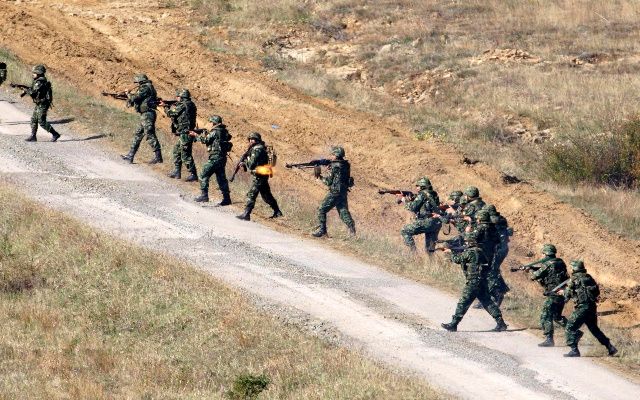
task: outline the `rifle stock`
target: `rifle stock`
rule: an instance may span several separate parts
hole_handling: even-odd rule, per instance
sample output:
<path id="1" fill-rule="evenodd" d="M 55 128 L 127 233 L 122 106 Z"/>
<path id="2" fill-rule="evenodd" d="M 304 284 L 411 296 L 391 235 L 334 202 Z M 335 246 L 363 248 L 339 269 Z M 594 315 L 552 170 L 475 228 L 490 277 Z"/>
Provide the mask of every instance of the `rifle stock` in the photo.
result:
<path id="1" fill-rule="evenodd" d="M 233 182 L 237 174 L 241 168 L 245 171 L 248 169 L 244 163 L 248 157 L 253 146 L 254 145 L 250 145 L 246 151 L 243 154 L 238 161 L 235 167 L 234 171 L 229 180 L 231 182 Z"/>

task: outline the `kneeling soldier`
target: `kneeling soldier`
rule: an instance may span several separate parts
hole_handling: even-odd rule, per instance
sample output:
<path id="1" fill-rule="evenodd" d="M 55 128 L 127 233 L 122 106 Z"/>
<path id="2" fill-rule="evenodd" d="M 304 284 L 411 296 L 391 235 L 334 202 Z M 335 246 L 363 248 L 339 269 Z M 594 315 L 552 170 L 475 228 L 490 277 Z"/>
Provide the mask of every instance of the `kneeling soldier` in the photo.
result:
<path id="1" fill-rule="evenodd" d="M 277 218 L 283 215 L 276 200 L 273 196 L 269 184 L 269 175 L 262 175 L 256 172 L 256 168 L 260 166 L 264 166 L 269 164 L 269 156 L 264 142 L 263 142 L 259 133 L 253 132 L 247 137 L 250 143 L 250 147 L 248 151 L 249 155 L 243 164 L 253 176 L 253 180 L 250 188 L 247 194 L 247 199 L 244 212 L 240 215 L 236 216 L 239 219 L 249 221 L 251 213 L 255 205 L 258 194 L 260 194 L 264 201 L 272 208 L 273 212 L 271 218 Z"/>
<path id="2" fill-rule="evenodd" d="M 208 119 L 213 125 L 209 132 L 205 131 L 199 138 L 196 132 L 190 132 L 191 137 L 196 137 L 196 140 L 206 145 L 209 153 L 209 158 L 202 168 L 202 172 L 200 178 L 201 195 L 194 200 L 197 202 L 208 202 L 209 198 L 208 194 L 210 177 L 215 174 L 219 189 L 222 193 L 223 199 L 216 206 L 226 206 L 231 204 L 229 185 L 227 180 L 225 171 L 227 156 L 233 145 L 230 141 L 231 137 L 220 116 L 214 115 Z"/>
<path id="3" fill-rule="evenodd" d="M 427 251 L 434 252 L 435 245 L 442 223 L 439 217 L 434 217 L 434 213 L 439 213 L 439 201 L 436 193 L 432 189 L 430 180 L 424 176 L 415 183 L 419 191 L 412 200 L 404 196 L 399 195 L 401 201 L 406 203 L 406 208 L 416 214 L 416 220 L 406 225 L 402 228 L 401 233 L 405 243 L 412 251 L 416 250 L 415 241 L 413 237 L 420 234 L 425 234 L 425 239 Z"/>
<path id="4" fill-rule="evenodd" d="M 612 345 L 608 337 L 599 328 L 597 322 L 597 303 L 600 292 L 598 285 L 595 281 L 592 276 L 588 274 L 582 261 L 575 260 L 571 262 L 572 274 L 564 294 L 565 300 L 573 298 L 575 303 L 574 311 L 568 319 L 565 330 L 567 345 L 571 348 L 570 352 L 564 355 L 566 357 L 580 357 L 578 345 L 581 336 L 579 329 L 585 323 L 589 330 L 600 343 L 607 348 L 608 355 L 612 356 L 616 354 L 618 350 Z"/>
<path id="5" fill-rule="evenodd" d="M 318 219 L 319 225 L 317 230 L 312 235 L 315 237 L 321 237 L 327 234 L 327 214 L 334 206 L 338 212 L 341 219 L 347 227 L 351 236 L 356 234 L 355 225 L 348 208 L 348 202 L 347 197 L 349 189 L 353 184 L 353 180 L 350 175 L 350 163 L 344 159 L 345 155 L 345 150 L 341 147 L 337 146 L 332 148 L 331 154 L 335 157 L 329 166 L 330 174 L 327 178 L 318 174 L 317 178 L 322 180 L 329 188 L 329 191 L 318 209 Z"/>
<path id="6" fill-rule="evenodd" d="M 174 170 L 168 176 L 172 178 L 181 179 L 181 169 L 183 162 L 190 174 L 186 179 L 187 183 L 198 180 L 194 159 L 193 161 L 192 150 L 194 139 L 189 132 L 196 127 L 197 109 L 196 105 L 191 100 L 189 89 L 181 89 L 176 92 L 177 103 L 171 106 L 161 103 L 165 108 L 165 112 L 171 119 L 176 132 L 175 133 L 178 139 L 173 149 Z"/>

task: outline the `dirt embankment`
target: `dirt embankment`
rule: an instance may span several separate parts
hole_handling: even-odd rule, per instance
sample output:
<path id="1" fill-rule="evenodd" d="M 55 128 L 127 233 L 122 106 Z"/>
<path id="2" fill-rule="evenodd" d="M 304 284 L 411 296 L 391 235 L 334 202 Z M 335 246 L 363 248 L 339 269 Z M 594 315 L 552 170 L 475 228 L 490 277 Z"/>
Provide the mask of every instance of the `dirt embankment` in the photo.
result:
<path id="1" fill-rule="evenodd" d="M 607 287 L 607 293 L 629 312 L 630 321 L 637 320 L 637 287 L 640 283 L 640 250 L 638 242 L 621 238 L 608 232 L 582 212 L 527 184 L 508 185 L 503 183 L 501 173 L 483 164 L 466 165 L 461 162 L 462 156 L 449 146 L 434 142 L 417 141 L 406 127 L 394 121 L 342 108 L 332 102 L 312 98 L 295 91 L 266 74 L 257 63 L 226 54 L 209 51 L 199 43 L 197 35 L 185 23 L 189 17 L 188 11 L 177 9 L 153 9 L 128 3 L 77 1 L 61 9 L 48 0 L 26 4 L 4 3 L 0 21 L 0 32 L 4 39 L 2 44 L 28 63 L 43 62 L 58 76 L 63 76 L 82 90 L 97 95 L 100 90 L 129 87 L 133 73 L 140 71 L 148 73 L 163 96 L 171 95 L 176 88 L 189 87 L 199 106 L 201 117 L 214 112 L 222 115 L 237 138 L 252 130 L 264 132 L 268 142 L 275 144 L 283 160 L 303 160 L 313 156 L 325 155 L 331 144 L 343 144 L 352 163 L 357 186 L 349 200 L 359 224 L 363 229 L 399 229 L 405 220 L 403 213 L 388 201 L 381 201 L 374 191 L 377 186 L 410 188 L 415 177 L 428 175 L 443 198 L 448 191 L 472 184 L 479 187 L 484 198 L 498 207 L 517 230 L 511 260 L 525 261 L 525 255 L 529 250 L 537 252 L 543 243 L 552 242 L 557 244 L 563 257 L 584 259 L 589 269 Z M 310 184 L 308 176 L 279 169 L 275 190 L 284 190 L 308 198 L 310 202 L 318 201 L 324 189 Z M 240 152 L 244 145 L 237 139 L 236 151 Z"/>

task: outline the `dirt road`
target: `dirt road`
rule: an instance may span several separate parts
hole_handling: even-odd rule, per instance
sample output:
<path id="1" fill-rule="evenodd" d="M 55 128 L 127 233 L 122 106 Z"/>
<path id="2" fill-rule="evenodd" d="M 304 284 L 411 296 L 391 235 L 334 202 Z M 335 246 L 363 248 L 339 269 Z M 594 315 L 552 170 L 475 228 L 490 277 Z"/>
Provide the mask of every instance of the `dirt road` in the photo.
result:
<path id="1" fill-rule="evenodd" d="M 446 391 L 464 398 L 487 399 L 503 398 L 522 399 L 637 399 L 640 386 L 585 358 L 565 359 L 561 355 L 567 348 L 539 349 L 536 345 L 539 338 L 515 328 L 505 333 L 486 332 L 494 323 L 483 311 L 472 311 L 464 320 L 459 333 L 447 333 L 438 328 L 439 323 L 448 320 L 455 306 L 455 298 L 436 290 L 404 279 L 338 253 L 315 241 L 287 236 L 255 223 L 238 222 L 230 210 L 198 205 L 187 198 L 167 180 L 159 178 L 141 166 L 123 164 L 116 154 L 104 151 L 92 141 L 77 137 L 62 129 L 64 136 L 58 143 L 27 143 L 23 141 L 28 128 L 29 116 L 8 101 L 0 101 L 0 176 L 46 205 L 66 212 L 103 231 L 186 260 L 234 286 L 244 289 L 265 304 L 265 309 L 343 345 L 358 348 L 370 357 L 414 373 Z"/>

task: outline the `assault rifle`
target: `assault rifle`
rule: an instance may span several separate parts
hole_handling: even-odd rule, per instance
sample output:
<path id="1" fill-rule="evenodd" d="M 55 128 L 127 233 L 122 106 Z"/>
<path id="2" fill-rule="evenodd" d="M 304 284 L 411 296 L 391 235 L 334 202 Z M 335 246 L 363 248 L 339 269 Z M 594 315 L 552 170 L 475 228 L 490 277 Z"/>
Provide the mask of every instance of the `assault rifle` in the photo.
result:
<path id="1" fill-rule="evenodd" d="M 546 257 L 542 259 L 526 265 L 515 267 L 511 267 L 510 270 L 512 272 L 533 270 L 534 271 L 539 269 L 542 268 L 536 265 L 543 263 L 552 259 L 552 257 Z"/>
<path id="2" fill-rule="evenodd" d="M 203 134 L 208 132 L 208 130 L 203 128 L 194 128 L 189 131 L 190 135 L 191 136 L 195 137 L 195 136 Z M 195 135 L 191 135 L 192 132 Z"/>
<path id="3" fill-rule="evenodd" d="M 170 107 L 174 105 L 179 101 L 177 100 L 165 100 L 161 98 L 157 98 L 155 104 L 155 105 L 159 105 L 167 107 Z"/>
<path id="4" fill-rule="evenodd" d="M 552 289 L 543 293 L 545 296 L 549 296 L 557 294 L 557 292 L 567 286 L 570 281 L 570 279 L 567 279 Z"/>
<path id="5" fill-rule="evenodd" d="M 24 97 L 27 93 L 27 89 L 28 90 L 32 87 L 28 85 L 18 84 L 12 82 L 11 84 L 10 82 L 10 87 L 15 88 L 17 88 L 23 90 L 23 91 L 20 96 L 20 97 Z"/>
<path id="6" fill-rule="evenodd" d="M 230 182 L 234 182 L 235 177 L 241 168 L 246 172 L 247 168 L 245 164 L 246 159 L 249 157 L 253 145 L 250 145 L 248 148 L 240 158 L 237 163 L 234 171 L 229 180 Z"/>
<path id="7" fill-rule="evenodd" d="M 314 168 L 324 166 L 328 166 L 330 165 L 332 161 L 328 159 L 316 159 L 318 160 L 314 160 L 304 163 L 290 164 L 286 164 L 285 167 L 290 169 L 293 168 L 305 169 L 310 168 Z"/>
<path id="8" fill-rule="evenodd" d="M 116 92 L 109 92 L 103 91 L 100 93 L 104 96 L 106 96 L 111 97 L 118 100 L 128 100 L 128 91 Z"/>
<path id="9" fill-rule="evenodd" d="M 378 194 L 382 195 L 386 194 L 401 195 L 406 198 L 413 199 L 415 195 L 413 192 L 409 191 L 396 189 L 386 190 L 380 189 L 379 191 L 378 189 Z M 399 204 L 403 201 L 399 199 L 395 201 Z"/>

